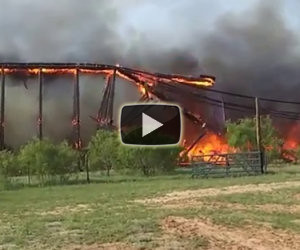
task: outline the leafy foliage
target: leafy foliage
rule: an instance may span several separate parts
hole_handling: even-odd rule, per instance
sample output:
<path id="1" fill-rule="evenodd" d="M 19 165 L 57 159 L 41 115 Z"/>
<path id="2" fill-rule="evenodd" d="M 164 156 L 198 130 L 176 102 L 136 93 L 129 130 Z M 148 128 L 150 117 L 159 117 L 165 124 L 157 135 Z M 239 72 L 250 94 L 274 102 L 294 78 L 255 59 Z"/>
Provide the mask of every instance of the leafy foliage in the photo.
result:
<path id="1" fill-rule="evenodd" d="M 244 151 L 244 150 L 248 150 L 250 146 L 254 146 L 256 138 L 255 137 L 255 122 L 253 119 L 245 118 L 247 119 L 242 119 L 235 122 L 228 121 L 226 124 L 226 130 L 227 128 L 226 134 L 228 141 L 229 145 L 233 147 L 238 148 Z"/>
<path id="2" fill-rule="evenodd" d="M 16 164 L 15 157 L 12 152 L 6 151 L 0 151 L 0 190 L 3 189 L 4 189 L 8 186 L 10 181 L 9 178 L 11 176 L 15 175 L 15 172 L 17 172 L 15 169 Z"/>
<path id="3" fill-rule="evenodd" d="M 91 170 L 105 170 L 108 176 L 110 173 L 110 171 L 113 167 L 117 163 L 119 142 L 117 134 L 115 132 L 104 130 L 99 130 L 96 134 L 91 140 L 88 147 L 89 149 L 89 162 Z"/>
<path id="4" fill-rule="evenodd" d="M 138 171 L 142 173 L 147 176 L 153 175 L 157 173 L 161 173 L 170 172 L 174 170 L 179 153 L 182 149 L 178 146 L 174 147 L 164 147 L 160 148 L 146 147 L 129 147 L 121 146 L 119 150 L 119 166 L 130 171 L 130 172 L 134 172 Z"/>
<path id="5" fill-rule="evenodd" d="M 17 163 L 15 155 L 12 152 L 8 151 L 0 151 L 0 174 L 6 178 L 11 176 L 15 176 L 19 174 L 19 170 L 17 166 Z"/>
<path id="6" fill-rule="evenodd" d="M 244 118 L 246 119 L 241 119 L 236 122 L 228 121 L 226 125 L 227 131 L 226 135 L 230 146 L 237 148 L 243 151 L 251 150 L 256 149 L 256 122 L 255 118 Z M 280 156 L 280 150 L 282 146 L 283 142 L 279 137 L 275 129 L 269 116 L 262 116 L 261 121 L 262 145 L 269 156 L 272 159 L 276 158 Z"/>
<path id="7" fill-rule="evenodd" d="M 37 175 L 43 184 L 45 179 L 51 177 L 59 176 L 61 181 L 64 181 L 67 177 L 67 175 L 76 171 L 77 155 L 75 151 L 65 142 L 60 143 L 59 145 L 55 145 L 48 140 L 39 140 L 35 139 L 30 142 L 21 148 L 18 156 L 18 160 L 23 172 L 28 174 L 29 177 L 34 174 Z"/>
<path id="8" fill-rule="evenodd" d="M 99 130 L 95 136 L 91 140 L 89 146 L 89 161 L 91 170 L 105 170 L 108 176 L 111 169 L 124 172 L 137 173 L 139 172 L 147 176 L 157 173 L 170 172 L 175 168 L 177 158 L 181 149 L 180 147 L 164 147 L 160 148 L 146 147 L 133 147 L 121 145 L 118 138 L 117 134 L 114 132 L 103 130 Z"/>

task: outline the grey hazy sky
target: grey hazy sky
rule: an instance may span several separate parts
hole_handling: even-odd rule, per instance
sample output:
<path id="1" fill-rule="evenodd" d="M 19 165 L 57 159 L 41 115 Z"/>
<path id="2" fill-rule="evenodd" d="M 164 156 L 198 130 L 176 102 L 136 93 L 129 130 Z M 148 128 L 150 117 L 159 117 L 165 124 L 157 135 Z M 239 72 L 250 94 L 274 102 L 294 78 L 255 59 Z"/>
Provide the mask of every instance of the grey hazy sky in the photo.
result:
<path id="1" fill-rule="evenodd" d="M 203 33 L 214 30 L 215 23 L 221 16 L 244 15 L 245 21 L 250 18 L 245 11 L 261 2 L 269 2 L 279 8 L 282 15 L 288 27 L 295 30 L 300 28 L 300 24 L 298 12 L 300 8 L 300 0 L 287 0 L 283 1 L 275 0 L 170 0 L 56 0 L 49 1 L 35 0 L 0 0 L 0 58 L 8 59 L 18 57 L 22 60 L 50 60 L 58 61 L 70 59 L 85 60 L 107 60 L 111 62 L 118 59 L 122 61 L 121 57 L 126 56 L 127 50 L 142 50 L 145 41 L 148 46 L 164 48 L 188 47 L 194 41 L 193 34 Z M 196 39 L 201 40 L 201 36 Z"/>
<path id="2" fill-rule="evenodd" d="M 126 26 L 130 27 L 134 27 L 138 30 L 151 36 L 157 39 L 157 35 L 170 43 L 180 43 L 191 40 L 192 30 L 205 32 L 213 30 L 216 22 L 220 16 L 231 15 L 244 15 L 244 12 L 263 2 L 269 2 L 280 9 L 283 18 L 286 22 L 287 26 L 294 30 L 300 29 L 300 19 L 299 15 L 300 5 L 300 1 L 296 0 L 287 0 L 283 1 L 273 0 L 180 0 L 146 1 L 140 0 L 139 4 L 131 5 L 122 13 L 123 23 L 123 31 L 126 30 Z M 245 15 L 243 19 L 252 19 L 252 17 Z"/>
<path id="3" fill-rule="evenodd" d="M 238 93 L 291 100 L 299 100 L 300 86 L 300 52 L 299 40 L 300 20 L 299 16 L 300 0 L 0 0 L 0 61 L 45 62 L 78 62 L 119 63 L 125 66 L 132 66 L 153 71 L 199 75 L 205 73 L 214 75 L 217 79 L 216 88 Z M 28 135 L 28 126 L 24 126 L 22 132 L 19 127 L 19 123 L 24 122 L 24 117 L 28 119 L 28 124 L 35 120 L 27 114 L 36 114 L 36 106 L 32 102 L 32 98 L 21 86 L 18 88 L 8 88 L 9 94 L 7 112 L 10 116 L 6 119 L 17 126 L 9 134 L 13 137 L 17 133 Z M 71 103 L 64 105 L 62 96 L 73 92 L 61 86 L 64 79 L 56 79 L 49 90 L 52 94 L 48 101 L 49 111 L 57 115 L 53 122 L 66 117 L 66 128 L 71 124 L 67 117 L 71 112 Z M 98 92 L 92 89 L 84 95 L 85 110 L 96 106 L 95 111 L 86 111 L 86 114 L 94 114 L 98 108 L 97 97 L 93 102 L 91 95 Z M 120 91 L 121 95 L 128 97 L 127 91 Z M 15 105 L 16 97 L 22 108 Z M 68 112 L 60 107 L 70 107 Z M 34 126 L 30 125 L 33 134 Z M 54 98 L 59 98 L 60 103 Z"/>

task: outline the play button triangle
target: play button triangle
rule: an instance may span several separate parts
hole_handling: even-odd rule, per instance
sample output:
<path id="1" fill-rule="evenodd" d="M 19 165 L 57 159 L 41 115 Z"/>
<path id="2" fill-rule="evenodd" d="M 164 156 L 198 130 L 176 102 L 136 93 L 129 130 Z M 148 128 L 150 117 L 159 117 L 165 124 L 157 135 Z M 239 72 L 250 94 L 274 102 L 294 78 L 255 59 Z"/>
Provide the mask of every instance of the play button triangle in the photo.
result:
<path id="1" fill-rule="evenodd" d="M 142 135 L 143 137 L 147 135 L 162 126 L 164 125 L 161 123 L 149 116 L 144 113 L 142 113 Z"/>

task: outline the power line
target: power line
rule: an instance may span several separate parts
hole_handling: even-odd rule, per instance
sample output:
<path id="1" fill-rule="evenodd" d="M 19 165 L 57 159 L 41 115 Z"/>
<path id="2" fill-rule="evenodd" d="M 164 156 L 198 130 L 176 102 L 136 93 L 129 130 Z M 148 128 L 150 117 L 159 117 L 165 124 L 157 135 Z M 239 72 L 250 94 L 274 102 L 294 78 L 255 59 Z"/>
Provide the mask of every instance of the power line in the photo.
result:
<path id="1" fill-rule="evenodd" d="M 201 95 L 202 94 L 197 94 L 196 96 L 209 101 L 218 103 L 223 104 L 227 106 L 231 106 L 236 107 L 243 108 L 247 110 L 255 110 L 254 107 L 249 106 L 241 104 L 239 104 L 232 102 L 224 102 L 220 100 L 213 98 Z M 292 111 L 280 110 L 271 109 L 263 108 L 263 107 L 261 108 L 268 111 L 271 113 L 279 113 L 285 115 L 292 115 L 299 116 L 300 118 L 300 113 Z"/>
<path id="2" fill-rule="evenodd" d="M 255 108 L 250 106 L 229 102 L 224 102 L 217 99 L 212 98 L 201 95 L 196 95 L 199 97 L 203 99 L 201 102 L 209 105 L 218 107 L 230 110 L 242 112 L 249 111 L 247 112 L 255 113 Z M 295 120 L 300 120 L 300 113 L 289 111 L 274 110 L 265 108 L 262 107 L 262 110 L 266 112 L 273 117 L 284 118 L 284 119 Z"/>
<path id="3" fill-rule="evenodd" d="M 216 99 L 194 91 L 195 92 L 187 92 L 187 94 L 200 98 L 203 100 L 201 102 L 209 105 L 225 109 L 244 113 L 247 112 L 255 113 L 255 108 L 254 106 L 250 106 L 239 103 L 222 101 L 218 99 Z M 261 109 L 269 115 L 273 117 L 284 118 L 284 119 L 295 120 L 300 120 L 300 113 L 295 112 L 293 111 L 281 110 L 269 109 L 261 107 Z M 212 91 L 221 94 L 229 94 L 227 95 L 238 97 L 245 98 L 254 102 L 255 97 L 251 96 L 244 95 L 226 92 L 217 90 L 209 89 L 206 88 L 202 90 L 208 91 Z M 164 84 L 163 86 L 168 88 L 170 90 L 168 91 L 172 91 L 176 88 L 174 85 L 170 84 Z M 261 98 L 264 100 L 267 98 Z"/>
<path id="4" fill-rule="evenodd" d="M 254 99 L 257 97 L 253 96 L 247 95 L 230 92 L 215 89 L 205 88 L 197 86 L 198 90 L 200 88 L 205 91 L 217 93 L 231 96 L 248 99 Z M 269 102 L 282 103 L 289 104 L 300 105 L 300 102 L 290 101 L 281 100 L 277 99 L 267 98 L 259 97 L 258 96 L 259 100 Z"/>

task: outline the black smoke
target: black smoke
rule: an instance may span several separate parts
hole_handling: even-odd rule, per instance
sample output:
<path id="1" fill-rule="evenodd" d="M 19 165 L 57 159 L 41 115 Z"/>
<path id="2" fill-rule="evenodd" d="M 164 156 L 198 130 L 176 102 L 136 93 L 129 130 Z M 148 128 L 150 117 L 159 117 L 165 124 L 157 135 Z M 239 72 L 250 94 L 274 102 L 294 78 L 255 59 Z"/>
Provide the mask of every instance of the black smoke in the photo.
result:
<path id="1" fill-rule="evenodd" d="M 159 1 L 138 1 L 133 0 L 121 1 L 90 0 L 86 1 L 74 0 L 47 1 L 31 0 L 22 1 L 14 0 L 8 1 L 0 0 L 0 62 L 8 61 L 21 62 L 94 62 L 112 64 L 120 63 L 121 65 L 140 68 L 151 71 L 199 75 L 203 73 L 215 75 L 218 79 L 215 88 L 233 92 L 251 95 L 292 100 L 298 101 L 300 90 L 300 70 L 299 35 L 289 27 L 282 12 L 283 1 L 257 1 L 256 5 L 238 14 L 230 11 L 220 15 L 212 26 L 206 31 L 197 28 L 202 25 L 193 19 L 194 14 L 201 15 L 202 10 L 201 1 L 195 1 L 191 4 L 186 4 L 187 9 L 184 15 L 179 17 L 174 1 L 167 1 L 164 5 Z M 142 7 L 149 8 L 149 16 L 142 17 L 150 23 L 157 18 L 155 11 L 165 7 L 169 15 L 176 15 L 172 20 L 172 25 L 161 34 L 153 29 L 151 33 L 129 26 L 124 28 L 122 11 Z M 264 103 L 265 108 L 287 109 L 300 112 L 299 106 L 295 106 Z M 63 88 L 57 90 L 62 80 L 56 79 L 57 84 L 51 84 L 57 89 L 49 92 L 60 97 Z M 216 108 L 207 106 L 206 117 L 215 119 Z M 92 106 L 94 111 L 99 101 L 91 102 L 89 96 L 83 96 L 87 107 Z M 227 110 L 227 118 L 234 118 L 245 115 Z M 226 101 L 233 101 L 254 106 L 248 101 L 224 97 Z M 52 106 L 56 104 L 48 94 L 47 99 Z M 10 102 L 14 102 L 19 96 L 10 96 Z M 130 96 L 129 91 L 125 91 L 122 97 Z M 21 107 L 13 112 L 23 112 Z M 196 98 L 192 100 L 194 103 L 201 102 Z M 199 105 L 194 105 L 196 111 L 200 109 Z M 52 107 L 51 110 L 60 110 L 59 107 Z M 83 93 L 91 93 L 84 88 Z M 222 98 L 218 94 L 212 98 Z M 10 93 L 19 93 L 17 90 Z M 99 81 L 87 79 L 87 81 Z M 33 113 L 37 110 L 32 108 Z M 186 5 L 181 3 L 182 7 Z"/>

